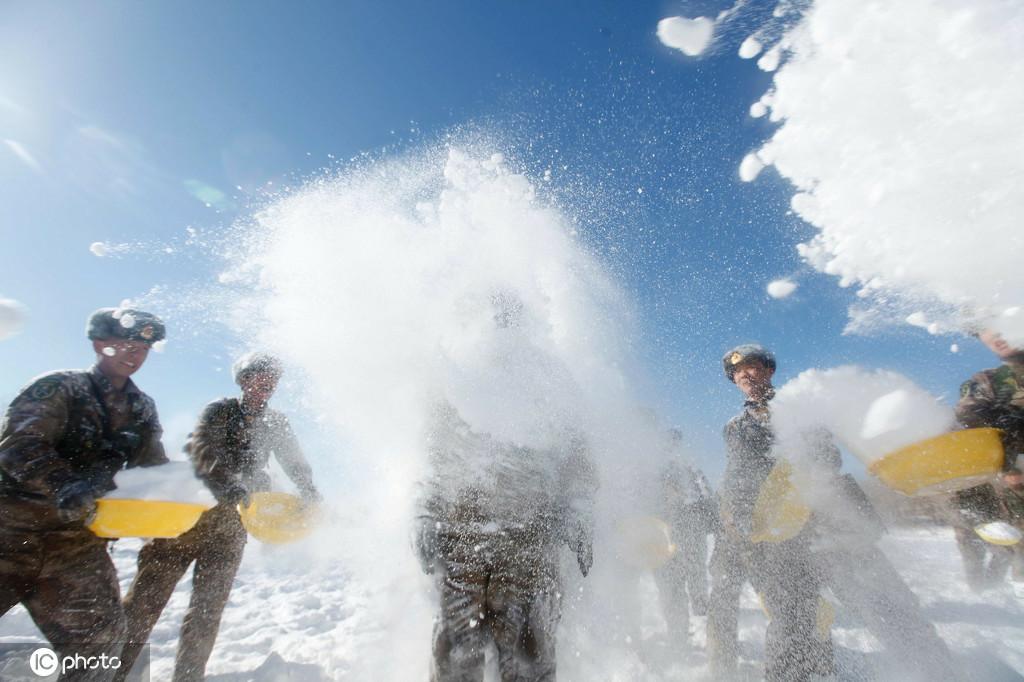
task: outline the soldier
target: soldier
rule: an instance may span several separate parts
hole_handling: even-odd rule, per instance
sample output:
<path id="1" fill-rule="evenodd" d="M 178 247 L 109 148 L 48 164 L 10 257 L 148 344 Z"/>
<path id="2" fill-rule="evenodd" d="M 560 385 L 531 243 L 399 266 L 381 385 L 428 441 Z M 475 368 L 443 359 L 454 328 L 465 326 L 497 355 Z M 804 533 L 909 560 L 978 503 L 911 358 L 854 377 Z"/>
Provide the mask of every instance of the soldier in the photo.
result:
<path id="1" fill-rule="evenodd" d="M 726 425 L 724 432 L 728 459 L 720 493 L 720 513 L 722 529 L 717 538 L 711 562 L 712 588 L 708 616 L 708 652 L 712 676 L 716 679 L 730 678 L 736 675 L 739 599 L 744 582 L 749 579 L 760 595 L 770 616 L 766 638 L 765 679 L 770 680 L 803 680 L 831 670 L 831 647 L 821 647 L 815 636 L 819 582 L 812 565 L 807 535 L 803 533 L 782 542 L 752 542 L 753 510 L 762 486 L 775 464 L 771 451 L 774 439 L 771 428 L 769 401 L 775 396 L 771 380 L 776 368 L 774 354 L 759 345 L 747 344 L 729 351 L 723 358 L 725 375 L 747 396 L 743 411 Z"/>
<path id="2" fill-rule="evenodd" d="M 678 451 L 683 437 L 678 430 L 672 429 L 669 434 L 674 457 L 665 468 L 662 475 L 662 514 L 671 529 L 671 536 L 678 549 L 655 573 L 663 613 L 669 627 L 669 635 L 673 643 L 684 646 L 688 641 L 689 619 L 690 609 L 695 615 L 706 616 L 708 607 L 707 568 L 707 536 L 717 528 L 716 504 L 705 476 L 700 470 L 679 460 Z"/>
<path id="3" fill-rule="evenodd" d="M 423 486 L 415 545 L 424 571 L 437 577 L 440 595 L 440 614 L 434 625 L 432 682 L 455 682 L 483 680 L 484 652 L 490 640 L 496 645 L 502 682 L 539 682 L 555 680 L 555 632 L 560 615 L 561 580 L 558 565 L 558 547 L 565 542 L 575 554 L 580 572 L 586 577 L 592 562 L 592 499 L 597 480 L 582 441 L 571 437 L 560 451 L 540 451 L 493 440 L 490 436 L 472 431 L 452 406 L 443 403 L 436 411 L 428 442 L 432 475 Z"/>
<path id="4" fill-rule="evenodd" d="M 1024 350 L 1013 346 L 994 330 L 983 329 L 976 335 L 1004 364 L 997 368 L 982 371 L 973 376 L 961 386 L 961 396 L 956 409 L 958 420 L 967 428 L 990 427 L 1001 429 L 1007 465 L 1014 463 L 1018 455 L 1024 452 Z M 988 545 L 972 531 L 976 525 L 1000 519 L 1001 514 L 999 497 L 991 483 L 955 493 L 954 498 L 954 529 L 964 562 L 968 582 L 974 590 L 993 586 L 1004 569 L 1005 551 Z"/>
<path id="5" fill-rule="evenodd" d="M 811 460 L 803 463 L 816 469 L 813 477 L 821 504 L 815 504 L 806 532 L 810 540 L 812 563 L 822 583 L 830 589 L 843 608 L 853 612 L 888 651 L 892 666 L 898 667 L 901 680 L 960 680 L 963 674 L 933 625 L 923 615 L 917 598 L 876 543 L 885 531 L 883 523 L 861 487 L 851 475 L 841 473 L 841 455 L 828 432 L 816 431 L 805 436 Z"/>
<path id="6" fill-rule="evenodd" d="M 269 489 L 269 478 L 264 471 L 272 452 L 306 501 L 320 500 L 310 470 L 285 415 L 266 406 L 283 371 L 277 358 L 256 352 L 239 359 L 233 367 L 234 378 L 242 392 L 241 398 L 226 398 L 212 402 L 204 410 L 186 448 L 198 475 L 207 485 L 219 503 L 204 513 L 194 528 L 177 538 L 152 540 L 139 551 L 138 572 L 124 601 L 127 620 L 127 642 L 122 659 L 122 675 L 129 671 L 176 586 L 190 564 L 195 563 L 190 604 L 182 624 L 173 678 L 175 682 L 202 680 L 237 569 L 241 561 L 247 537 L 236 506 L 246 502 L 250 493 Z"/>
<path id="7" fill-rule="evenodd" d="M 116 572 L 107 550 L 107 543 L 86 528 L 95 511 L 97 498 L 114 489 L 113 477 L 121 468 L 164 464 L 167 460 L 160 440 L 162 432 L 153 400 L 139 389 L 131 378 L 142 366 L 152 345 L 165 337 L 165 326 L 159 318 L 139 310 L 106 308 L 94 312 L 85 329 L 97 358 L 91 370 L 50 372 L 36 379 L 16 396 L 5 415 L 0 439 L 0 616 L 19 602 L 24 605 L 39 628 L 60 655 L 117 655 L 123 640 L 125 624 Z M 106 679 L 110 671 L 98 670 L 80 672 L 78 679 Z"/>

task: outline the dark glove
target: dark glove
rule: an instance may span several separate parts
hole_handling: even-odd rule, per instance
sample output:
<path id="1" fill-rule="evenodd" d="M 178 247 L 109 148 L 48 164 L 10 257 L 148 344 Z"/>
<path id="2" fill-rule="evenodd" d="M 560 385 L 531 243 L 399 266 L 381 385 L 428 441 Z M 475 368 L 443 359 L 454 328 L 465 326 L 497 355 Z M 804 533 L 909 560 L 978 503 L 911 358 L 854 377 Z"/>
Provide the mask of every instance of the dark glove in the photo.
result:
<path id="1" fill-rule="evenodd" d="M 233 482 L 226 485 L 223 489 L 219 497 L 219 501 L 230 505 L 240 504 L 244 507 L 248 507 L 251 502 L 250 492 L 248 488 L 239 482 Z"/>
<path id="2" fill-rule="evenodd" d="M 95 495 L 93 487 L 89 482 L 82 480 L 75 480 L 61 486 L 56 495 L 56 505 L 60 520 L 66 523 L 70 523 L 81 520 L 84 524 L 88 524 L 95 515 L 96 507 Z"/>
<path id="3" fill-rule="evenodd" d="M 317 489 L 311 484 L 300 489 L 300 495 L 305 506 L 315 506 L 320 504 L 323 498 Z"/>
<path id="4" fill-rule="evenodd" d="M 593 563 L 593 540 L 592 531 L 589 525 L 581 521 L 574 522 L 569 530 L 568 544 L 570 549 L 575 553 L 578 565 L 582 575 L 586 577 Z"/>

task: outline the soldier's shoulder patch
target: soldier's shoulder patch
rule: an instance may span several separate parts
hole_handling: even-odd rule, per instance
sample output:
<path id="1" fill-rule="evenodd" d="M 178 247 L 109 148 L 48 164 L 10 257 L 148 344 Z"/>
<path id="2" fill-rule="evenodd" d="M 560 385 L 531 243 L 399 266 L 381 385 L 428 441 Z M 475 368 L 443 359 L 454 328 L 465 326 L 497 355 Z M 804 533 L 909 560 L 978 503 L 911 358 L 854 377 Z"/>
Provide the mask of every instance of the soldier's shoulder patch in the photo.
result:
<path id="1" fill-rule="evenodd" d="M 973 380 L 969 380 L 964 382 L 963 382 L 960 388 L 960 397 L 963 398 L 971 397 L 975 394 L 976 382 Z"/>
<path id="2" fill-rule="evenodd" d="M 60 390 L 63 383 L 63 377 L 59 375 L 47 375 L 36 380 L 26 388 L 23 394 L 26 398 L 35 401 L 45 401 L 51 399 Z"/>

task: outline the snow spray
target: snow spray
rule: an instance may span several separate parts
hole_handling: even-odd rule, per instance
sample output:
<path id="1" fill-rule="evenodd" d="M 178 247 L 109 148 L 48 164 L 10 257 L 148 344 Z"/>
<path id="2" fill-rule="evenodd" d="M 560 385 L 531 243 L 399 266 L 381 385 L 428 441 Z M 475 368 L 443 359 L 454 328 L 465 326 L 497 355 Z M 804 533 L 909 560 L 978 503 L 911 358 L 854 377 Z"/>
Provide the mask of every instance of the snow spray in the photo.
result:
<path id="1" fill-rule="evenodd" d="M 610 529 L 646 497 L 638 481 L 654 481 L 665 433 L 631 395 L 631 313 L 627 299 L 602 266 L 576 239 L 571 220 L 498 154 L 473 148 L 437 148 L 374 162 L 313 181 L 264 208 L 244 227 L 247 249 L 223 278 L 247 288 L 234 309 L 239 333 L 253 345 L 271 350 L 304 374 L 313 409 L 328 421 L 343 443 L 341 464 L 312 459 L 318 472 L 327 464 L 342 470 L 323 495 L 336 509 L 339 521 L 319 534 L 319 558 L 344 565 L 365 600 L 369 620 L 354 634 L 357 653 L 343 663 L 350 679 L 422 679 L 427 670 L 436 600 L 431 579 L 422 574 L 410 545 L 415 498 L 426 471 L 425 425 L 439 399 L 449 403 L 473 431 L 518 447 L 541 451 L 554 446 L 567 430 L 581 434 L 600 476 L 594 570 L 583 580 L 569 551 L 563 550 L 563 616 L 560 628 L 559 667 L 569 679 L 635 679 L 643 664 L 620 632 L 630 598 L 615 603 L 608 596 L 624 592 Z M 338 676 L 337 662 L 323 662 L 329 675 Z"/>
<path id="2" fill-rule="evenodd" d="M 798 248 L 805 261 L 819 271 L 838 277 L 841 286 L 855 286 L 861 300 L 850 309 L 849 329 L 859 331 L 903 321 L 936 334 L 982 325 L 997 329 L 1013 344 L 1024 347 L 1024 270 L 1020 266 L 1024 237 L 1018 221 L 1024 207 L 1024 187 L 1018 173 L 1024 145 L 1017 120 L 1024 98 L 1024 6 L 1000 0 L 979 0 L 968 5 L 954 0 L 911 0 L 895 3 L 851 3 L 844 0 L 816 0 L 802 12 L 798 3 L 780 2 L 773 20 L 761 27 L 740 46 L 740 57 L 752 58 L 766 50 L 757 63 L 763 70 L 777 70 L 771 90 L 751 107 L 751 114 L 781 123 L 768 143 L 745 159 L 739 170 L 744 180 L 753 180 L 764 165 L 772 166 L 795 186 L 792 209 L 820 232 Z"/>

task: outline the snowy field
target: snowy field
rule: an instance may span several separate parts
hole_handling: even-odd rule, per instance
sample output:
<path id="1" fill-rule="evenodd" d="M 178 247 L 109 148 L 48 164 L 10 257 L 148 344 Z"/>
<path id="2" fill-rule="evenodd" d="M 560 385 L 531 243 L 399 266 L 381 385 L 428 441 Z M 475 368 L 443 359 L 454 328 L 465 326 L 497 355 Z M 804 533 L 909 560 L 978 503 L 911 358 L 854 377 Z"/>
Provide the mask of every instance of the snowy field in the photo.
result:
<path id="1" fill-rule="evenodd" d="M 347 578 L 344 566 L 316 560 L 314 553 L 326 541 L 322 536 L 300 545 L 270 548 L 251 541 L 234 588 L 208 668 L 208 679 L 220 682 L 359 679 L 367 661 L 359 659 L 381 635 L 373 604 L 364 589 Z M 959 555 L 950 529 L 906 529 L 891 533 L 883 546 L 920 598 L 927 616 L 936 624 L 942 636 L 977 680 L 1024 680 L 1024 600 L 1016 596 L 1010 584 L 977 596 L 965 586 Z M 642 603 L 642 637 L 621 642 L 621 651 L 602 651 L 609 663 L 632 660 L 633 664 L 605 668 L 608 680 L 675 680 L 708 678 L 704 650 L 704 618 L 693 618 L 691 649 L 675 651 L 663 640 L 664 625 L 657 610 L 653 581 L 642 578 L 637 593 Z M 877 641 L 839 609 L 834 630 L 841 680 L 888 680 L 885 658 Z M 152 635 L 152 680 L 170 679 L 178 629 L 189 599 L 190 579 L 183 579 Z M 743 670 L 750 679 L 757 679 L 763 652 L 764 617 L 748 587 L 741 616 Z M 19 605 L 0 621 L 0 642 L 42 641 L 24 609 Z M 138 541 L 119 541 L 113 552 L 125 590 L 134 574 Z M 574 660 L 578 652 L 566 644 L 560 649 L 562 679 L 583 679 L 572 673 L 590 668 Z M 422 645 L 424 663 L 430 645 L 425 632 Z"/>

